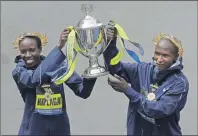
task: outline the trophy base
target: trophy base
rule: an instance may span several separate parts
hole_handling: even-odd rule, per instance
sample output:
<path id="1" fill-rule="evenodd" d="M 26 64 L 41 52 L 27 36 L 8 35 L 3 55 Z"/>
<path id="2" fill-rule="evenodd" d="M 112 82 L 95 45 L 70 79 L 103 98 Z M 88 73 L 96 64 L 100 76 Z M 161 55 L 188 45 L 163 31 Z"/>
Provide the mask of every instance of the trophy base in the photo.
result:
<path id="1" fill-rule="evenodd" d="M 86 79 L 95 78 L 109 74 L 109 73 L 106 69 L 105 67 L 99 66 L 97 67 L 90 67 L 86 69 L 82 75 L 83 78 L 88 78 Z"/>

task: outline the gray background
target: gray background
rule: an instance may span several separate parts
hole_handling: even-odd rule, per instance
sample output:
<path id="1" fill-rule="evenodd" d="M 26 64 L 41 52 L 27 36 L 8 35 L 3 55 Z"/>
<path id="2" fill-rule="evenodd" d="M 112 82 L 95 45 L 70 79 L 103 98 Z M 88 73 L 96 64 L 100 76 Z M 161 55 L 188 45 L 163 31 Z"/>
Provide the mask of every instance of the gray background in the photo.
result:
<path id="1" fill-rule="evenodd" d="M 152 39 L 161 32 L 172 34 L 182 41 L 184 50 L 184 72 L 189 79 L 190 87 L 187 104 L 181 114 L 181 120 L 180 124 L 182 128 L 183 134 L 197 134 L 197 54 L 197 2 L 142 2 L 133 1 L 123 2 L 118 2 L 114 1 L 108 2 L 103 1 L 89 2 L 37 2 L 22 2 L 1 2 L 1 130 L 2 134 L 17 134 L 22 117 L 24 105 L 17 88 L 11 76 L 11 72 L 15 66 L 13 61 L 18 52 L 13 49 L 12 43 L 16 37 L 24 32 L 37 32 L 46 33 L 48 37 L 48 44 L 44 49 L 43 53 L 48 54 L 51 49 L 58 44 L 60 32 L 66 27 L 70 25 L 75 26 L 84 15 L 80 9 L 81 4 L 92 3 L 96 7 L 92 14 L 99 20 L 104 23 L 106 23 L 111 19 L 115 20 L 120 25 L 124 28 L 130 39 L 139 42 L 144 46 L 145 54 L 141 59 L 145 61 L 151 61 L 154 47 L 152 43 Z M 99 77 L 90 98 L 86 100 L 81 99 L 75 96 L 73 92 L 65 85 L 65 90 L 69 117 L 71 124 L 71 130 L 72 134 L 126 134 L 126 116 L 128 103 L 128 99 L 125 95 L 115 92 L 107 83 L 107 76 Z M 81 75 L 88 64 L 88 60 L 79 54 L 76 70 Z M 122 61 L 129 62 L 134 62 L 126 53 Z M 103 63 L 101 56 L 100 58 L 100 63 Z M 132 49 L 136 49 L 132 46 L 128 45 Z"/>

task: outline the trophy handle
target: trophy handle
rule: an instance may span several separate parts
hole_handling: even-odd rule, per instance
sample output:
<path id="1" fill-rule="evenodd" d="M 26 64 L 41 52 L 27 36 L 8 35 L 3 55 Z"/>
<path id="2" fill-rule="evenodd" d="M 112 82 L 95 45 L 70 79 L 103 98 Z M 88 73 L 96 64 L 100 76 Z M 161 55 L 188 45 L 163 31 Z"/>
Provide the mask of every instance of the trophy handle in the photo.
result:
<path id="1" fill-rule="evenodd" d="M 107 40 L 107 35 L 106 33 L 108 28 L 114 28 L 114 24 L 110 20 L 108 24 L 104 24 L 103 27 L 105 32 L 105 38 Z M 103 53 L 108 47 L 109 46 L 112 40 L 112 39 L 109 40 L 109 42 L 108 41 L 105 42 L 107 43 L 106 47 L 104 48 Z M 108 43 L 107 42 L 108 42 Z"/>

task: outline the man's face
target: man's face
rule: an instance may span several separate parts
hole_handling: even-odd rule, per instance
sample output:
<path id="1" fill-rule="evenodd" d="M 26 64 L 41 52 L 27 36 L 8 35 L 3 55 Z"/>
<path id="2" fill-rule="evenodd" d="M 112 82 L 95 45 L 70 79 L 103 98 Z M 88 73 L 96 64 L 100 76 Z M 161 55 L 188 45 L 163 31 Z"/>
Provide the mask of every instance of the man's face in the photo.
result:
<path id="1" fill-rule="evenodd" d="M 36 40 L 31 38 L 26 38 L 22 40 L 19 46 L 20 55 L 21 57 L 24 61 L 26 65 L 26 66 L 30 68 L 35 66 L 39 64 L 40 62 L 40 54 L 41 50 L 38 47 Z"/>
<path id="2" fill-rule="evenodd" d="M 169 68 L 174 62 L 177 58 L 178 56 L 175 52 L 174 44 L 173 46 L 172 43 L 168 40 L 164 39 L 166 40 L 161 40 L 158 44 L 157 46 L 156 44 L 154 55 L 154 59 L 159 70 L 161 70 Z"/>

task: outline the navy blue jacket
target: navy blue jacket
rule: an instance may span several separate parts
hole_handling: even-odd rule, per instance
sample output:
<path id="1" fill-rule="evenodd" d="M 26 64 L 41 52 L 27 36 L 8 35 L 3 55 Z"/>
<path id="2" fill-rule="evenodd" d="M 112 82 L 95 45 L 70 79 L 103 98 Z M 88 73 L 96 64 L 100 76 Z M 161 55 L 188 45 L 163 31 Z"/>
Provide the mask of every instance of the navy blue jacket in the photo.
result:
<path id="1" fill-rule="evenodd" d="M 183 69 L 183 65 L 178 61 L 169 68 L 165 70 L 159 72 L 156 67 L 154 63 L 147 63 L 143 62 L 138 64 L 139 63 L 127 63 L 121 62 L 114 66 L 110 66 L 110 60 L 118 53 L 118 49 L 116 47 L 116 40 L 114 40 L 104 53 L 105 62 L 111 74 L 116 74 L 120 76 L 132 85 L 125 91 L 125 95 L 127 96 L 129 100 L 127 120 L 127 135 L 173 135 L 181 135 L 181 129 L 179 125 L 180 116 L 180 112 L 184 107 L 187 100 L 187 96 L 189 88 L 189 84 L 187 79 L 181 71 Z M 151 92 L 150 84 L 158 84 L 159 87 L 155 90 L 156 100 L 152 101 L 148 100 L 144 95 Z"/>
<path id="2" fill-rule="evenodd" d="M 25 107 L 22 121 L 21 126 L 19 132 L 20 135 L 23 135 L 28 126 L 32 113 L 35 112 L 36 89 L 36 88 L 40 86 L 41 86 L 46 83 L 50 83 L 52 78 L 53 78 L 58 75 L 59 76 L 63 74 L 67 69 L 67 66 L 65 61 L 64 63 L 65 57 L 65 56 L 62 52 L 58 47 L 55 47 L 49 54 L 47 57 L 42 56 L 41 58 L 42 60 L 39 66 L 32 69 L 28 69 L 25 65 L 24 61 L 18 56 L 16 57 L 15 62 L 17 63 L 16 68 L 12 71 L 12 75 L 14 79 L 22 97 L 25 104 Z M 73 74 L 65 83 L 75 94 L 76 95 L 80 97 L 85 99 L 89 97 L 93 89 L 96 79 L 82 79 L 75 71 Z M 57 85 L 58 86 L 52 84 L 51 82 L 53 92 L 55 93 L 60 92 L 63 100 L 63 112 L 67 117 L 66 109 L 66 105 L 64 89 L 63 84 Z M 69 124 L 69 119 L 68 122 Z"/>

